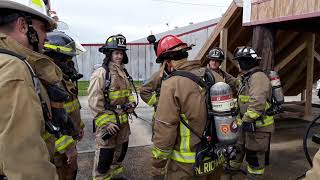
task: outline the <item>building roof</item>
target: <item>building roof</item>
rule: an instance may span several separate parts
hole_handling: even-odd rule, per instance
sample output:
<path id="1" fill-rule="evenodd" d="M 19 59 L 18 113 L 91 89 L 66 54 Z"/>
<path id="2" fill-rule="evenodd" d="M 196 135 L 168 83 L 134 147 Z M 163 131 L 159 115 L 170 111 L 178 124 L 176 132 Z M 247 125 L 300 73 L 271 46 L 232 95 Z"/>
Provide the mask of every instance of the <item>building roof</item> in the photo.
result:
<path id="1" fill-rule="evenodd" d="M 195 32 L 211 27 L 213 27 L 219 22 L 220 18 L 216 18 L 210 20 L 188 25 L 187 26 L 179 27 L 175 29 L 166 31 L 158 34 L 155 34 L 155 36 L 157 40 L 166 35 L 170 35 L 169 34 L 178 36 L 178 37 L 182 36 Z M 147 37 L 145 37 L 129 42 L 130 43 L 145 43 L 149 44 L 147 40 Z"/>
<path id="2" fill-rule="evenodd" d="M 179 27 L 175 29 L 166 31 L 158 34 L 155 34 L 155 36 L 157 39 L 157 40 L 166 35 L 173 34 L 171 35 L 175 35 L 179 37 L 189 34 L 206 29 L 206 28 L 215 27 L 218 22 L 219 22 L 220 18 L 216 18 L 210 20 L 188 25 L 187 26 Z M 126 43 L 128 44 L 126 45 L 148 45 L 147 36 L 142 38 Z M 88 46 L 100 46 L 104 44 L 100 44 L 94 43 L 96 44 L 83 44 L 81 45 Z"/>

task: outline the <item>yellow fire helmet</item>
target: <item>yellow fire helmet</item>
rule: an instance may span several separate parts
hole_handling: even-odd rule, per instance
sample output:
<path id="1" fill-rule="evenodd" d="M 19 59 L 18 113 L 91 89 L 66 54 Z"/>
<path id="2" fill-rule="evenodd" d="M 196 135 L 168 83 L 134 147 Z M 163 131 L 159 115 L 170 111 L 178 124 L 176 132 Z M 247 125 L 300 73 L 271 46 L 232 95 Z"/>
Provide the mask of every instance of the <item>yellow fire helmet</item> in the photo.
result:
<path id="1" fill-rule="evenodd" d="M 48 10 L 43 0 L 1 0 L 0 3 L 0 9 L 10 9 L 20 11 L 31 15 L 39 18 L 45 21 L 48 25 L 49 29 L 53 30 L 56 26 L 56 24 L 55 20 L 51 18 L 48 14 Z"/>

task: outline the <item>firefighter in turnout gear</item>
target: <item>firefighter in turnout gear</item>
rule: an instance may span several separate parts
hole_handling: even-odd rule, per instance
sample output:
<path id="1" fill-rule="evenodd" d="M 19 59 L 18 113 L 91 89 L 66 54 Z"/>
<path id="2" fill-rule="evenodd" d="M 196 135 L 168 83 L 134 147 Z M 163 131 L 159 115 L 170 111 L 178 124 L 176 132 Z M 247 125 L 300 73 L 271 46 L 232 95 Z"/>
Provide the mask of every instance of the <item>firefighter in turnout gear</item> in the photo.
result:
<path id="1" fill-rule="evenodd" d="M 160 94 L 161 82 L 163 78 L 163 74 L 161 74 L 162 70 L 162 63 L 161 66 L 160 70 L 154 73 L 140 88 L 140 95 L 143 101 L 149 105 L 149 106 L 154 107 L 155 112 L 156 110 L 158 99 Z M 158 41 L 157 43 L 154 35 L 150 35 L 147 39 L 149 42 L 149 43 L 154 45 L 154 50 L 156 54 L 157 52 Z"/>
<path id="2" fill-rule="evenodd" d="M 94 121 L 96 128 L 96 148 L 93 171 L 93 179 L 100 180 L 109 179 L 122 173 L 124 169 L 121 164 L 125 157 L 127 151 L 130 132 L 130 129 L 128 121 L 128 115 L 134 112 L 134 108 L 136 107 L 135 98 L 133 95 L 131 85 L 132 79 L 123 65 L 128 63 L 128 58 L 126 52 L 126 40 L 124 36 L 119 34 L 108 38 L 105 45 L 98 50 L 106 55 L 102 66 L 94 71 L 91 77 L 88 90 L 89 94 L 88 100 L 90 109 L 91 109 L 95 116 Z"/>
<path id="3" fill-rule="evenodd" d="M 162 78 L 161 70 L 160 70 L 156 72 L 140 87 L 140 95 L 143 101 L 147 103 L 150 107 L 154 107 L 155 112 L 156 110 L 157 104 L 160 93 L 161 83 L 163 76 Z"/>
<path id="4" fill-rule="evenodd" d="M 207 67 L 211 72 L 214 78 L 215 82 L 215 83 L 220 82 L 224 82 L 231 86 L 231 87 L 235 93 L 237 88 L 238 82 L 236 78 L 235 78 L 231 75 L 221 69 L 220 68 L 221 65 L 225 58 L 225 54 L 222 49 L 218 48 L 219 47 L 214 47 L 214 48 L 210 50 L 207 56 L 206 56 L 208 64 Z"/>
<path id="5" fill-rule="evenodd" d="M 152 151 L 153 157 L 152 166 L 152 173 L 156 179 L 159 173 L 165 174 L 165 179 L 171 180 L 182 179 L 192 179 L 195 173 L 194 167 L 196 160 L 196 149 L 201 140 L 198 136 L 202 134 L 206 125 L 207 117 L 207 112 L 205 91 L 196 83 L 185 77 L 177 76 L 169 77 L 176 71 L 180 71 L 189 72 L 197 77 L 202 77 L 206 68 L 200 68 L 200 61 L 187 61 L 189 47 L 174 35 L 169 35 L 162 38 L 159 42 L 157 52 L 158 60 L 161 60 L 169 73 L 168 78 L 162 82 L 157 111 L 155 116 L 154 131 L 154 135 L 153 139 L 154 147 Z M 221 174 L 221 165 L 224 161 L 215 161 L 209 170 L 207 167 L 203 173 L 209 173 L 195 178 L 197 179 L 219 179 Z M 206 172 L 211 170 L 211 173 Z"/>
<path id="6" fill-rule="evenodd" d="M 149 105 L 149 106 L 154 108 L 154 112 L 152 118 L 152 136 L 151 141 L 153 138 L 154 119 L 154 118 L 157 107 L 158 99 L 160 95 L 161 84 L 163 79 L 163 74 L 160 72 L 164 72 L 161 69 L 160 70 L 154 73 L 140 88 L 140 96 L 143 101 Z"/>
<path id="7" fill-rule="evenodd" d="M 49 58 L 39 53 L 39 49 L 42 49 L 47 31 L 51 31 L 55 25 L 55 21 L 48 16 L 44 4 L 42 0 L 32 1 L 0 0 L 0 103 L 1 104 L 0 111 L 1 116 L 0 125 L 0 176 L 5 175 L 8 179 L 17 180 L 33 179 L 34 180 L 57 180 L 58 178 L 54 165 L 49 162 L 49 154 L 44 139 L 47 139 L 44 125 L 48 123 L 46 117 L 50 111 L 44 111 L 44 107 L 49 109 L 49 100 L 48 95 L 43 85 L 39 80 L 45 81 L 49 84 L 54 84 L 61 80 L 61 72 Z"/>
<path id="8" fill-rule="evenodd" d="M 62 83 L 65 89 L 68 93 L 70 97 L 69 101 L 64 102 L 64 108 L 68 114 L 72 122 L 72 127 L 70 136 L 68 135 L 63 135 L 55 141 L 55 153 L 54 162 L 56 166 L 58 175 L 60 180 L 75 180 L 76 178 L 78 166 L 77 161 L 77 156 L 76 141 L 80 141 L 83 136 L 83 131 L 84 125 L 81 120 L 80 109 L 81 108 L 78 97 L 77 81 L 83 76 L 78 73 L 74 66 L 72 58 L 81 53 L 78 51 L 85 48 L 77 48 L 74 40 L 63 32 L 55 31 L 47 34 L 47 41 L 44 46 L 45 54 L 53 59 L 55 63 L 59 66 L 63 73 L 63 79 Z"/>
<path id="9" fill-rule="evenodd" d="M 152 135 L 153 133 L 154 118 L 157 107 L 157 105 L 160 94 L 161 85 L 162 81 L 165 77 L 164 77 L 166 73 L 165 73 L 163 68 L 164 68 L 163 64 L 161 64 L 160 70 L 156 72 L 141 86 L 139 90 L 140 92 L 140 96 L 143 101 L 149 105 L 149 106 L 154 108 L 154 112 L 152 118 Z M 157 47 L 158 43 L 153 35 L 149 35 L 151 36 L 148 36 L 148 40 L 152 45 L 153 43 L 154 47 L 155 53 L 157 53 Z"/>
<path id="10" fill-rule="evenodd" d="M 273 114 L 267 112 L 271 109 L 271 103 L 272 90 L 270 81 L 268 77 L 259 67 L 259 60 L 261 59 L 251 47 L 238 47 L 234 53 L 234 59 L 238 61 L 239 63 L 240 72 L 243 73 L 240 86 L 238 92 L 238 99 L 237 99 L 241 117 L 242 129 L 242 134 L 237 143 L 237 147 L 240 152 L 237 156 L 236 159 L 230 162 L 231 168 L 235 170 L 239 169 L 243 160 L 244 156 L 246 156 L 247 166 L 247 178 L 250 180 L 263 179 L 265 168 L 265 160 L 268 149 L 270 145 L 271 134 L 274 130 L 274 121 Z"/>

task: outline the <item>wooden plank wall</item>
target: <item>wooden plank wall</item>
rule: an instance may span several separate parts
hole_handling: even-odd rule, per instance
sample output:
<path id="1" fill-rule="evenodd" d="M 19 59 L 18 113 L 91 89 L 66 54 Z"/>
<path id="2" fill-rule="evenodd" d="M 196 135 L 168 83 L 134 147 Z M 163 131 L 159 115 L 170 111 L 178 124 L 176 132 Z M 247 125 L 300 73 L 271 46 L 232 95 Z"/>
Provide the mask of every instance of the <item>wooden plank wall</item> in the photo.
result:
<path id="1" fill-rule="evenodd" d="M 127 48 L 128 48 L 127 53 L 129 59 L 129 63 L 125 66 L 134 80 L 139 80 L 143 81 L 147 79 L 155 72 L 160 68 L 159 64 L 155 63 L 156 57 L 154 51 L 153 46 L 149 45 L 128 45 Z M 99 45 L 92 45 L 88 46 L 84 46 L 86 49 L 88 51 L 82 54 L 77 57 L 77 61 L 79 69 L 79 72 L 85 76 L 80 80 L 89 80 L 91 75 L 94 70 L 94 65 L 98 64 L 102 64 L 104 56 L 102 53 L 98 52 Z M 193 60 L 208 38 L 213 31 L 215 27 L 211 27 L 179 37 L 188 44 L 193 44 L 197 45 L 189 52 L 189 60 Z"/>
<path id="2" fill-rule="evenodd" d="M 320 1 L 318 0 L 251 0 L 252 5 L 251 10 L 251 22 L 262 21 L 270 20 L 274 20 L 277 18 L 282 17 L 286 17 L 302 15 L 311 13 L 320 12 Z"/>
<path id="3" fill-rule="evenodd" d="M 294 0 L 282 0 L 284 1 L 272 0 L 275 1 L 274 6 L 274 10 L 273 17 L 268 17 L 271 18 L 277 17 L 292 16 L 293 14 L 292 9 Z"/>

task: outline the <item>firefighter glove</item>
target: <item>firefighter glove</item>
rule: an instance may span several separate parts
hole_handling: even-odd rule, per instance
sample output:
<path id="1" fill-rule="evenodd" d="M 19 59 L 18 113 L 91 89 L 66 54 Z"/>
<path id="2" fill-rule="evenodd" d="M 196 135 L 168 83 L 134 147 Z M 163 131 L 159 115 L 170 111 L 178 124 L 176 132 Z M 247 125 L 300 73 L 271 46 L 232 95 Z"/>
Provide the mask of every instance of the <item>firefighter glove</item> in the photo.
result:
<path id="1" fill-rule="evenodd" d="M 242 130 L 245 132 L 255 132 L 255 123 L 251 122 L 243 122 L 242 125 Z"/>

